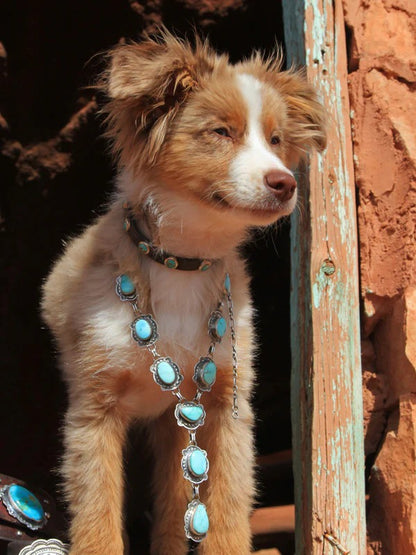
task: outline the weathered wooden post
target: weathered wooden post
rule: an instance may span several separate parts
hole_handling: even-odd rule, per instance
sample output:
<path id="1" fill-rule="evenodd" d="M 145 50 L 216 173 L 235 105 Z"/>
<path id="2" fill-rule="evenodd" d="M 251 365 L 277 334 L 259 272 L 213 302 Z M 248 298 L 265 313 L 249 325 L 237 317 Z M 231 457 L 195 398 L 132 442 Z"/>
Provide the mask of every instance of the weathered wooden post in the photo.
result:
<path id="1" fill-rule="evenodd" d="M 328 147 L 324 154 L 311 156 L 308 170 L 300 180 L 301 207 L 292 218 L 292 407 L 296 519 L 296 555 L 335 554 L 362 555 L 366 554 L 362 396 L 360 349 L 358 267 L 355 193 L 347 84 L 347 68 L 343 13 L 341 0 L 283 0 L 285 38 L 289 61 L 305 65 L 308 77 L 317 88 L 328 111 L 329 126 Z"/>

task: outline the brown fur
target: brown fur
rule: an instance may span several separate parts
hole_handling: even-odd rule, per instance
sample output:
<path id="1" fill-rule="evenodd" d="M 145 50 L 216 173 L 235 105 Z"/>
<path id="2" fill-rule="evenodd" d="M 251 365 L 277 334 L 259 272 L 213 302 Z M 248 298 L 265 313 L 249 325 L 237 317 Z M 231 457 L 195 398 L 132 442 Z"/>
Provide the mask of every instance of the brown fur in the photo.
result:
<path id="1" fill-rule="evenodd" d="M 277 167 L 290 166 L 311 147 L 325 147 L 324 114 L 313 90 L 297 71 L 280 72 L 280 59 L 263 61 L 259 55 L 232 67 L 225 56 L 216 56 L 207 44 L 197 41 L 195 49 L 165 32 L 160 40 L 119 46 L 109 53 L 109 65 L 101 83 L 107 94 L 107 132 L 119 163 L 118 192 L 107 213 L 69 244 L 44 286 L 43 315 L 57 339 L 70 402 L 65 424 L 65 451 L 62 473 L 71 516 L 71 555 L 122 555 L 123 449 L 127 428 L 135 418 L 147 423 L 156 463 L 154 471 L 154 523 L 151 553 L 155 555 L 185 555 L 186 549 L 182 518 L 191 491 L 180 470 L 181 451 L 187 444 L 187 434 L 177 426 L 173 414 L 175 399 L 155 384 L 148 370 L 152 360 L 148 351 L 139 348 L 129 336 L 129 325 L 133 318 L 131 307 L 117 299 L 114 291 L 115 277 L 126 272 L 135 282 L 142 311 L 154 314 L 160 328 L 159 352 L 174 358 L 186 376 L 180 391 L 189 399 L 196 393 L 192 378 L 195 361 L 206 352 L 208 342 L 206 321 L 219 300 L 225 271 L 231 275 L 238 338 L 240 419 L 231 418 L 232 363 L 227 339 L 216 349 L 217 379 L 212 392 L 202 396 L 208 419 L 198 433 L 198 444 L 207 450 L 210 461 L 209 480 L 201 486 L 201 499 L 206 503 L 210 521 L 210 530 L 198 552 L 209 555 L 247 555 L 250 551 L 249 516 L 254 495 L 252 430 L 253 418 L 249 402 L 253 383 L 251 324 L 248 279 L 237 249 L 251 225 L 265 226 L 293 210 L 294 202 L 281 202 L 264 186 L 262 174 L 245 183 L 236 182 L 230 169 L 249 143 L 249 119 L 261 94 L 261 148 L 265 158 Z M 139 254 L 122 228 L 123 216 L 122 202 L 128 200 L 154 244 L 175 255 L 218 259 L 208 272 L 174 272 Z M 241 74 L 258 89 L 250 110 L 236 79 Z"/>

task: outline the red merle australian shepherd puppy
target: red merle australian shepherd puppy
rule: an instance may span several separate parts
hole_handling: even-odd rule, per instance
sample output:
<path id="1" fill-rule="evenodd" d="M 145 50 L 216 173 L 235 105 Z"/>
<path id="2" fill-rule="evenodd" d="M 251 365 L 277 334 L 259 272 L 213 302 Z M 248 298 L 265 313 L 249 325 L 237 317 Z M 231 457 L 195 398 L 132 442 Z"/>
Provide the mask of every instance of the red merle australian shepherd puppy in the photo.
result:
<path id="1" fill-rule="evenodd" d="M 107 130 L 118 165 L 115 196 L 107 212 L 68 245 L 44 285 L 43 316 L 56 337 L 69 396 L 64 432 L 65 451 L 61 470 L 71 517 L 70 555 L 123 555 L 123 448 L 130 423 L 139 421 L 147 428 L 154 457 L 153 482 L 154 502 L 151 553 L 155 555 L 185 555 L 189 538 L 198 543 L 198 552 L 209 555 L 247 555 L 251 549 L 249 519 L 254 493 L 253 470 L 253 417 L 249 402 L 252 391 L 252 327 L 248 280 L 238 249 L 252 227 L 265 227 L 294 210 L 298 193 L 292 170 L 309 149 L 325 147 L 324 113 L 314 91 L 297 70 L 282 71 L 279 56 L 265 60 L 257 53 L 247 60 L 232 66 L 225 55 L 216 55 L 207 44 L 197 40 L 195 47 L 165 32 L 160 39 L 116 46 L 110 53 L 102 84 L 106 93 Z"/>

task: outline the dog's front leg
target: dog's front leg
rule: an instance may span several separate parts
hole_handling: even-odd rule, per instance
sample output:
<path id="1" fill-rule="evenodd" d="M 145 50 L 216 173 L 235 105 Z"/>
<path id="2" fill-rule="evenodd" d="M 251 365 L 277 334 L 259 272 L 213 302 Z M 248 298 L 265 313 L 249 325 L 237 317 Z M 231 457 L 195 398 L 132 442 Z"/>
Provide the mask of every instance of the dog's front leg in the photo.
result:
<path id="1" fill-rule="evenodd" d="M 251 408 L 245 399 L 239 398 L 239 419 L 233 419 L 229 402 L 207 407 L 207 418 L 205 424 L 199 433 L 199 445 L 207 450 L 210 463 L 207 491 L 201 490 L 201 500 L 206 503 L 210 522 L 208 534 L 199 546 L 199 553 L 206 555 L 248 555 L 251 551 L 251 537 L 249 519 L 254 497 L 254 461 L 252 431 L 253 420 Z"/>
<path id="2" fill-rule="evenodd" d="M 94 406 L 91 399 L 82 402 L 78 399 L 69 409 L 66 417 L 65 434 L 65 452 L 62 470 L 71 519 L 70 532 L 71 549 L 69 555 L 123 555 L 122 524 L 123 484 L 122 453 L 127 425 L 126 420 L 113 408 Z"/>
<path id="3" fill-rule="evenodd" d="M 185 555 L 187 551 L 187 542 L 184 530 L 184 515 L 188 502 L 187 493 L 190 494 L 190 485 L 184 480 L 181 465 L 182 451 L 188 444 L 188 434 L 184 429 L 177 426 L 172 408 L 151 424 L 150 437 L 153 445 L 154 459 L 154 475 L 153 479 L 154 493 L 153 523 L 151 549 L 151 555 Z"/>

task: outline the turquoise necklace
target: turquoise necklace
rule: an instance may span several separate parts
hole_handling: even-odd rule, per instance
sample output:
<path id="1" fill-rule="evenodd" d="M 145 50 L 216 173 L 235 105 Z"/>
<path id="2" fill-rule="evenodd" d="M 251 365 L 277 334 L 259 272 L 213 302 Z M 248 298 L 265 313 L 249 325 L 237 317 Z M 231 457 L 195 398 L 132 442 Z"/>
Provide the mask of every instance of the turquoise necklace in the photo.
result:
<path id="1" fill-rule="evenodd" d="M 178 365 L 169 357 L 160 355 L 155 347 L 159 337 L 157 324 L 152 315 L 142 313 L 138 305 L 138 298 L 134 284 L 128 275 L 124 274 L 116 278 L 116 292 L 121 301 L 128 301 L 132 307 L 135 317 L 130 326 L 132 339 L 141 347 L 145 348 L 153 355 L 153 362 L 149 368 L 154 380 L 163 391 L 170 391 L 178 400 L 174 412 L 178 427 L 184 427 L 189 433 L 189 442 L 186 448 L 182 450 L 181 466 L 184 478 L 190 482 L 192 487 L 192 498 L 187 507 L 184 518 L 185 537 L 199 543 L 205 538 L 209 528 L 209 519 L 206 507 L 199 499 L 199 485 L 208 478 L 209 463 L 206 451 L 198 446 L 196 438 L 197 429 L 205 423 L 206 413 L 200 401 L 203 393 L 210 391 L 215 382 L 217 369 L 213 359 L 216 345 L 221 342 L 226 332 L 227 323 L 222 313 L 225 299 L 227 303 L 230 325 L 233 368 L 233 391 L 232 414 L 234 418 L 238 418 L 237 379 L 237 363 L 235 327 L 229 274 L 225 276 L 223 292 L 216 308 L 208 317 L 208 333 L 211 341 L 206 356 L 201 356 L 195 365 L 193 379 L 196 385 L 196 392 L 193 400 L 188 400 L 181 394 L 180 385 L 184 378 Z"/>

